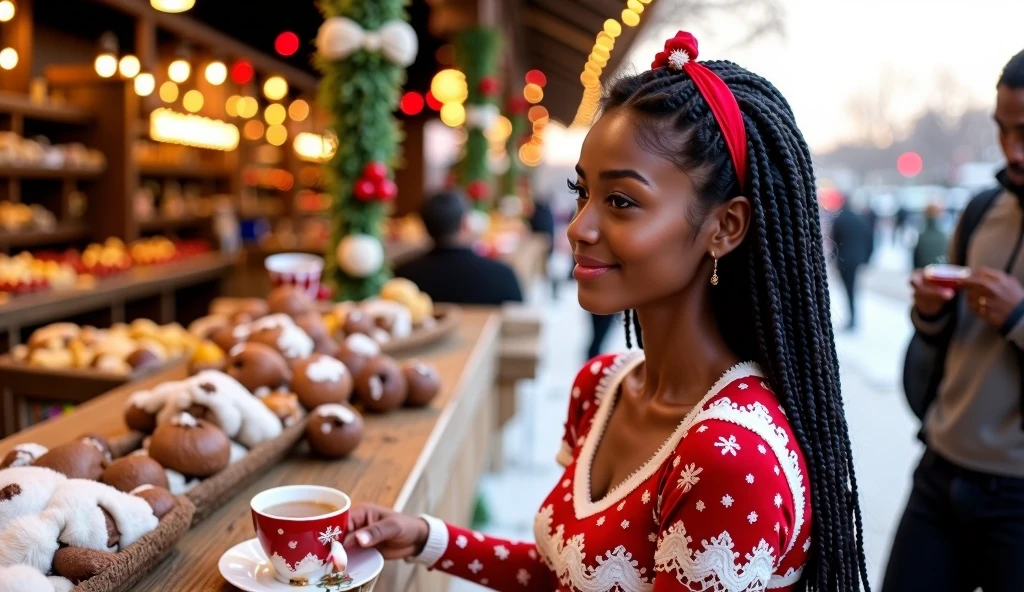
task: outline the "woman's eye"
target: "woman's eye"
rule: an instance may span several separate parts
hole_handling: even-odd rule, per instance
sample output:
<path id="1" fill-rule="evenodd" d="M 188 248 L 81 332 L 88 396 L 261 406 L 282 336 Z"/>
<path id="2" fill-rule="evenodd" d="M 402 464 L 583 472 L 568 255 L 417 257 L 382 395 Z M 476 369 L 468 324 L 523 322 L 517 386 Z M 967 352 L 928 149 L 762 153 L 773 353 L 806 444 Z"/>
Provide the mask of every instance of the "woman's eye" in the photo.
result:
<path id="1" fill-rule="evenodd" d="M 627 199 L 622 196 L 613 194 L 608 197 L 608 202 L 613 208 L 618 209 L 627 209 L 635 206 L 634 205 L 633 202 Z"/>
<path id="2" fill-rule="evenodd" d="M 576 195 L 577 200 L 583 199 L 583 200 L 587 199 L 586 190 L 580 184 L 567 179 L 567 185 L 570 192 Z"/>

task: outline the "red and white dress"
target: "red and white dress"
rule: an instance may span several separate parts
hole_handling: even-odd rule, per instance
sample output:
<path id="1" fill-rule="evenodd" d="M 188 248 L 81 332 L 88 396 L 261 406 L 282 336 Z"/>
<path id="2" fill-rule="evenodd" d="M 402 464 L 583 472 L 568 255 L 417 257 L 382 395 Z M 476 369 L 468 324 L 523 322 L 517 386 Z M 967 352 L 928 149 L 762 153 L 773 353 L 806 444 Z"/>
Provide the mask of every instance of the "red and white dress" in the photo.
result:
<path id="1" fill-rule="evenodd" d="M 564 439 L 557 459 L 567 469 L 534 518 L 535 543 L 516 542 L 482 535 L 426 516 L 431 531 L 427 545 L 416 561 L 500 591 L 645 592 L 749 592 L 767 590 L 791 590 L 800 578 L 811 545 L 812 519 L 806 464 L 783 411 L 755 363 L 743 363 L 728 371 L 694 408 L 652 458 L 602 499 L 593 500 L 590 491 L 591 464 L 619 395 L 622 379 L 644 361 L 642 351 L 596 357 L 581 370 L 573 386 Z"/>

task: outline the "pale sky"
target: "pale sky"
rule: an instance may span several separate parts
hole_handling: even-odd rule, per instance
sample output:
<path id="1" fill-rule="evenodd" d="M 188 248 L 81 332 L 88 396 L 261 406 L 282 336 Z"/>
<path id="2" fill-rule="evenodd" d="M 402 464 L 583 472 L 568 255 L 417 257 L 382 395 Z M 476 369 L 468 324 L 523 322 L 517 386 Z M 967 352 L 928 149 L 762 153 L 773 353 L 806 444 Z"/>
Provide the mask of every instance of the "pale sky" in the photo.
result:
<path id="1" fill-rule="evenodd" d="M 924 105 L 943 101 L 936 83 L 942 76 L 951 76 L 975 105 L 988 106 L 994 101 L 996 81 L 1003 66 L 1013 55 L 1024 48 L 1024 0 L 779 0 L 785 7 L 785 37 L 772 36 L 743 47 L 732 47 L 736 41 L 737 16 L 723 16 L 704 23 L 673 22 L 665 34 L 635 46 L 628 59 L 645 70 L 666 38 L 679 29 L 691 30 L 700 42 L 700 59 L 729 59 L 770 80 L 786 96 L 812 149 L 823 150 L 852 134 L 848 104 L 857 93 L 877 89 L 884 79 L 894 91 L 893 108 L 903 120 L 911 118 Z M 655 0 L 666 4 L 675 0 Z"/>

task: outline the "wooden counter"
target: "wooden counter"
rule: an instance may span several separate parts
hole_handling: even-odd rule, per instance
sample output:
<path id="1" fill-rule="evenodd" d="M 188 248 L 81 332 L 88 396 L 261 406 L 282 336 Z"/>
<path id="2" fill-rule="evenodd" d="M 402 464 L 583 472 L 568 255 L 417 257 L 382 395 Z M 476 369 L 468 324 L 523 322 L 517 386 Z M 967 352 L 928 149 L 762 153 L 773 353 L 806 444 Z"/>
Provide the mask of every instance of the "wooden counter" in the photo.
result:
<path id="1" fill-rule="evenodd" d="M 333 486 L 348 492 L 356 501 L 372 502 L 415 514 L 425 512 L 468 525 L 474 505 L 477 480 L 487 460 L 487 444 L 497 416 L 495 388 L 501 319 L 498 309 L 464 308 L 460 329 L 448 339 L 415 355 L 438 366 L 443 382 L 442 393 L 428 409 L 402 411 L 383 416 L 366 416 L 366 436 L 352 458 L 332 463 L 309 458 L 302 447 L 246 489 L 237 493 L 233 500 L 187 534 L 170 557 L 132 589 L 139 592 L 204 592 L 233 590 L 216 570 L 219 557 L 230 547 L 254 536 L 248 505 L 250 498 L 263 489 L 286 484 L 317 484 Z M 16 444 L 29 441 L 49 445 L 59 444 L 87 430 L 112 435 L 126 430 L 121 418 L 124 401 L 132 389 L 119 389 L 86 403 L 71 414 L 34 427 L 0 442 L 0 457 Z M 383 592 L 411 590 L 436 592 L 447 588 L 447 576 L 400 562 L 389 562 L 376 590 Z"/>

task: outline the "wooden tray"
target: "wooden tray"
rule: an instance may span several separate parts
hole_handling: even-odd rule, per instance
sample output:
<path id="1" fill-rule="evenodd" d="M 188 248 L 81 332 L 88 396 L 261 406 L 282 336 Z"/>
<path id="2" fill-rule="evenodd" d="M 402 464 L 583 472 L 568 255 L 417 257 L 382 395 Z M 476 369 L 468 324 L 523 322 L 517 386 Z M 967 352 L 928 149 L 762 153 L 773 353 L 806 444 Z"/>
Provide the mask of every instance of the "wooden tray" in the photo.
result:
<path id="1" fill-rule="evenodd" d="M 194 508 L 192 502 L 183 496 L 179 496 L 173 509 L 162 518 L 157 528 L 142 537 L 132 545 L 116 554 L 116 560 L 107 570 L 74 587 L 71 592 L 125 592 L 141 579 L 169 553 L 188 530 L 192 524 Z"/>
<path id="2" fill-rule="evenodd" d="M 458 327 L 461 316 L 461 310 L 459 306 L 451 304 L 434 304 L 434 311 L 435 325 L 428 329 L 418 329 L 407 337 L 381 344 L 381 351 L 386 354 L 394 356 L 432 344 L 441 340 L 450 334 Z M 320 311 L 325 314 L 333 308 L 334 303 L 323 302 L 319 303 Z"/>
<path id="3" fill-rule="evenodd" d="M 128 375 L 111 374 L 89 369 L 72 368 L 60 369 L 40 368 L 17 362 L 9 355 L 2 355 L 0 359 L 0 384 L 14 392 L 15 396 L 44 399 L 56 403 L 81 403 L 121 386 L 187 362 L 184 357 L 172 359 L 161 365 L 136 371 Z"/>

